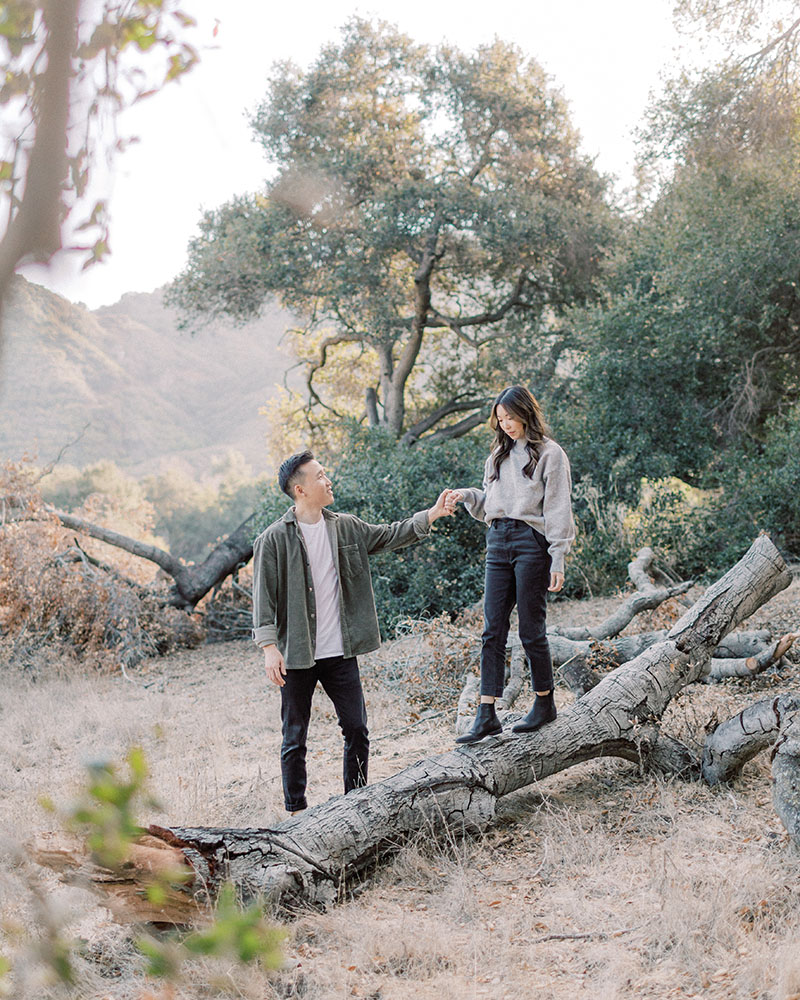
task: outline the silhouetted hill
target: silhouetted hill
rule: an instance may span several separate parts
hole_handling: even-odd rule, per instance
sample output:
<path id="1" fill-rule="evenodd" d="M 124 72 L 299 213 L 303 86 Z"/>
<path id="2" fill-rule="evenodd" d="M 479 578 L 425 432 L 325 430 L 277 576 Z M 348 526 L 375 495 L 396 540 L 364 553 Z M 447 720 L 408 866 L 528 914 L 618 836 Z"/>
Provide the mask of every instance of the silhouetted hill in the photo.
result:
<path id="1" fill-rule="evenodd" d="M 84 434 L 69 450 L 64 460 L 79 466 L 105 457 L 136 471 L 150 471 L 180 457 L 201 473 L 211 456 L 233 449 L 242 453 L 259 470 L 265 463 L 265 418 L 258 413 L 291 362 L 277 344 L 293 317 L 276 307 L 267 310 L 261 319 L 238 329 L 218 323 L 194 335 L 176 329 L 176 314 L 162 304 L 160 292 L 128 294 L 115 304 L 92 312 L 18 276 L 4 319 L 4 347 L 0 361 L 0 454 L 14 459 L 26 451 L 36 452 L 42 464 L 52 459 L 65 444 Z"/>

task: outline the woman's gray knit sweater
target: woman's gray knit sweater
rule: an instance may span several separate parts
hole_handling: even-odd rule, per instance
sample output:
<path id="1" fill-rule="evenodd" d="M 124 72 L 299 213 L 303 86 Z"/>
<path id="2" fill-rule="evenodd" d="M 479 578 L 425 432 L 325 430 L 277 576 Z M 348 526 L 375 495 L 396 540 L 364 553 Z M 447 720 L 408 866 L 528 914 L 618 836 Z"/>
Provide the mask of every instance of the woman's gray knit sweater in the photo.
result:
<path id="1" fill-rule="evenodd" d="M 571 478 L 569 461 L 563 449 L 553 439 L 545 438 L 540 446 L 540 456 L 529 479 L 522 471 L 530 458 L 523 441 L 517 440 L 501 465 L 498 479 L 490 481 L 493 453 L 487 459 L 484 474 L 483 489 L 471 488 L 462 489 L 465 507 L 472 516 L 489 524 L 494 518 L 507 517 L 526 522 L 546 538 L 551 559 L 551 572 L 564 572 L 565 559 L 575 535 L 575 528 L 571 506 Z"/>

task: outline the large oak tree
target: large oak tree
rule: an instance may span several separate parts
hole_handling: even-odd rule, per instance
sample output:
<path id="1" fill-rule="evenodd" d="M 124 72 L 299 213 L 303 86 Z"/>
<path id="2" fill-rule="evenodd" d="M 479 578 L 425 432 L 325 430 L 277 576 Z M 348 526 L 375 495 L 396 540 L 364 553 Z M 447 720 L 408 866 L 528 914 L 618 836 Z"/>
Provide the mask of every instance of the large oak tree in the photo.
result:
<path id="1" fill-rule="evenodd" d="M 264 193 L 241 196 L 202 217 L 198 236 L 190 243 L 188 264 L 167 295 L 191 324 L 222 314 L 242 320 L 252 317 L 272 295 L 304 319 L 300 351 L 306 355 L 308 407 L 332 406 L 314 377 L 343 351 L 350 365 L 351 396 L 369 419 L 411 442 L 424 434 L 457 435 L 486 418 L 485 401 L 508 371 L 527 378 L 551 376 L 561 347 L 558 318 L 566 305 L 589 300 L 613 226 L 603 181 L 582 151 L 564 99 L 539 65 L 514 46 L 497 40 L 468 55 L 448 45 L 435 49 L 416 44 L 390 25 L 353 19 L 305 72 L 288 62 L 275 67 L 266 98 L 251 117 L 252 128 L 275 172 Z"/>

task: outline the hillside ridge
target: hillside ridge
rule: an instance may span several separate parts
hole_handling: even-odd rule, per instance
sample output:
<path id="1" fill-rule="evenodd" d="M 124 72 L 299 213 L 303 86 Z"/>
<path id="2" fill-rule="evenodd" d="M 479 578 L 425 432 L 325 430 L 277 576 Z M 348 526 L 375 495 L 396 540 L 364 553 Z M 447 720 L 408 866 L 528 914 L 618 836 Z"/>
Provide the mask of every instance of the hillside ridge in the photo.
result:
<path id="1" fill-rule="evenodd" d="M 0 367 L 0 454 L 14 460 L 31 453 L 44 465 L 70 444 L 64 460 L 80 466 L 106 458 L 140 475 L 181 462 L 201 474 L 212 456 L 238 450 L 258 471 L 265 465 L 265 419 L 258 411 L 274 393 L 291 361 L 279 343 L 295 320 L 277 305 L 267 306 L 259 319 L 241 327 L 216 322 L 196 333 L 179 330 L 177 312 L 164 306 L 160 289 L 150 293 L 127 293 L 116 304 L 91 311 L 18 276 L 4 316 L 4 341 Z"/>

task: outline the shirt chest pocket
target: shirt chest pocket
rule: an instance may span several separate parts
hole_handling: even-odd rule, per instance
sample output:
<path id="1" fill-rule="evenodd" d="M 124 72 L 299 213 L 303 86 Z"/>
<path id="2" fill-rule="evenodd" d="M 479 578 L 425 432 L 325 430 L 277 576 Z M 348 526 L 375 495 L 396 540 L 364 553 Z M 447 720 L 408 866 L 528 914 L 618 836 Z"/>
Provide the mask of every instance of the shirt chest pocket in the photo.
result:
<path id="1" fill-rule="evenodd" d="M 344 576 L 352 578 L 368 571 L 360 547 L 356 544 L 341 545 L 339 551 L 340 573 L 340 577 Z"/>

